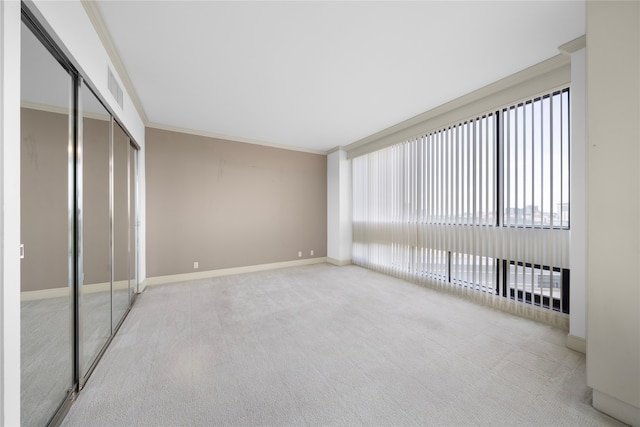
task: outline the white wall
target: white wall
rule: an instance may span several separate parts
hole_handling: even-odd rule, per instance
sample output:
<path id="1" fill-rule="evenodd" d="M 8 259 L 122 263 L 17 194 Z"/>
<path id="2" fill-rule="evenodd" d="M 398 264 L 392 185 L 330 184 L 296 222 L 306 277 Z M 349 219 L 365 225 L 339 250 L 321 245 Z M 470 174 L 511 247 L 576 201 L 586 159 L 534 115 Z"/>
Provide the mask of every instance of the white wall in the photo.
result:
<path id="1" fill-rule="evenodd" d="M 146 210 L 146 164 L 145 160 L 146 150 L 142 148 L 139 153 L 138 160 L 138 225 L 138 274 L 139 290 L 142 289 L 141 284 L 146 278 Z"/>
<path id="2" fill-rule="evenodd" d="M 0 235 L 2 239 L 0 265 L 1 295 L 1 327 L 0 410 L 0 423 L 7 426 L 18 426 L 20 422 L 20 261 L 19 254 L 20 234 L 20 186 L 15 184 L 20 180 L 20 51 L 21 23 L 20 1 L 1 1 L 0 6 L 0 194 L 2 206 L 0 213 Z"/>
<path id="3" fill-rule="evenodd" d="M 340 265 L 351 263 L 352 235 L 351 208 L 351 161 L 347 159 L 346 151 L 339 149 L 327 155 L 327 255 L 328 261 Z"/>
<path id="4" fill-rule="evenodd" d="M 586 327 L 586 212 L 586 151 L 586 92 L 585 47 L 571 53 L 571 163 L 570 167 L 571 197 L 570 204 L 571 208 L 570 279 L 571 284 L 570 301 L 570 328 L 567 344 L 570 348 L 584 352 L 587 334 Z"/>
<path id="5" fill-rule="evenodd" d="M 588 277 L 587 290 L 587 383 L 593 390 L 593 406 L 627 423 L 640 426 L 640 142 L 640 2 L 592 2 L 587 4 L 587 46 L 586 55 L 588 139 L 587 201 Z"/>

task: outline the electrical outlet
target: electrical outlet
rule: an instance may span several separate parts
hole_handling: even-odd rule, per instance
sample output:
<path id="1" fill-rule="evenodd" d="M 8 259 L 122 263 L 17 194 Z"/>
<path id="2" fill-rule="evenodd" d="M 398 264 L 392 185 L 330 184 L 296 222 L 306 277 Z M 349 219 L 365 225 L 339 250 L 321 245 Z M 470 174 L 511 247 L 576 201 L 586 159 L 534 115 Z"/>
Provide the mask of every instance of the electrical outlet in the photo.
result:
<path id="1" fill-rule="evenodd" d="M 200 268 L 199 267 L 199 263 L 198 262 L 194 262 L 193 264 L 193 268 L 196 269 Z"/>
<path id="2" fill-rule="evenodd" d="M 310 256 L 314 256 L 314 250 L 311 250 L 310 252 Z"/>
<path id="3" fill-rule="evenodd" d="M 299 251 L 298 253 L 298 257 L 302 257 L 302 251 Z"/>

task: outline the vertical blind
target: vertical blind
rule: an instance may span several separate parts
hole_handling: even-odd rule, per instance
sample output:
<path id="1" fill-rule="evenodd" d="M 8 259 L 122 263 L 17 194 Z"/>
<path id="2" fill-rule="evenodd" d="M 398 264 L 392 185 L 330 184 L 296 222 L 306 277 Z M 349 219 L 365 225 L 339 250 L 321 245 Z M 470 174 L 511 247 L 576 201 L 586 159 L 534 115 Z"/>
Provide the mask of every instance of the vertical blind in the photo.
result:
<path id="1" fill-rule="evenodd" d="M 563 327 L 568 327 L 569 292 L 569 89 L 563 89 L 465 121 L 357 158 L 352 159 L 353 183 L 353 263 L 411 280 Z"/>

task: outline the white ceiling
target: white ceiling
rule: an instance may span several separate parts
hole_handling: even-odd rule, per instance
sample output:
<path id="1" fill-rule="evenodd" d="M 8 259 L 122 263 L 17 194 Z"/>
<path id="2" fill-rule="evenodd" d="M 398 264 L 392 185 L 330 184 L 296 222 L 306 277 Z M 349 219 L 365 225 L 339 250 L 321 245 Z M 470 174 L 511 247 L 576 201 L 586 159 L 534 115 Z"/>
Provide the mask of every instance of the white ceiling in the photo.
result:
<path id="1" fill-rule="evenodd" d="M 100 1 L 97 6 L 131 80 L 150 123 L 311 150 L 324 151 L 351 143 L 558 54 L 557 47 L 585 33 L 585 1 L 466 1 L 357 2 L 327 1 L 314 2 L 172 1 Z"/>

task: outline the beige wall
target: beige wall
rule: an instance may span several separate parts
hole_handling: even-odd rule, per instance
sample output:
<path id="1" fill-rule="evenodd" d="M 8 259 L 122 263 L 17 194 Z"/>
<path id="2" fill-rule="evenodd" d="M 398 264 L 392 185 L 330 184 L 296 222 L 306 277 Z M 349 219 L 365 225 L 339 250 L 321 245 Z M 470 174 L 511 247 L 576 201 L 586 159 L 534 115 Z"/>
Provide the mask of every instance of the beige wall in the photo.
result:
<path id="1" fill-rule="evenodd" d="M 129 169 L 128 159 L 130 147 L 128 136 L 117 123 L 114 127 L 114 145 L 113 149 L 114 175 L 113 197 L 114 259 L 114 281 L 120 281 L 129 279 L 129 218 L 129 184 L 128 175 Z"/>
<path id="2" fill-rule="evenodd" d="M 84 135 L 83 144 L 83 161 L 85 166 L 83 176 L 83 189 L 85 195 L 83 225 L 84 254 L 83 254 L 85 283 L 89 284 L 109 282 L 111 273 L 110 244 L 109 180 L 109 154 L 110 150 L 109 137 L 109 121 L 84 119 L 83 124 L 83 131 Z"/>
<path id="3" fill-rule="evenodd" d="M 326 257 L 327 194 L 326 156 L 148 128 L 146 132 L 147 276 L 151 277 L 271 263 L 298 259 L 298 251 L 302 251 L 303 258 Z M 198 271 L 193 268 L 193 262 L 199 262 Z"/>
<path id="4" fill-rule="evenodd" d="M 21 291 L 28 291 L 67 287 L 69 282 L 68 265 L 68 148 L 68 119 L 67 115 L 22 108 L 21 113 L 21 199 L 21 242 L 25 248 L 25 257 L 21 261 Z"/>
<path id="5" fill-rule="evenodd" d="M 25 246 L 25 257 L 21 262 L 21 292 L 68 287 L 68 225 L 69 221 L 68 196 L 68 115 L 26 108 L 21 108 L 21 241 Z M 83 168 L 83 209 L 84 215 L 83 240 L 84 284 L 109 283 L 111 271 L 110 246 L 109 183 L 109 121 L 85 118 L 83 122 Z M 116 243 L 115 252 L 115 280 L 125 280 L 129 274 L 128 241 L 127 168 L 128 138 L 121 131 L 116 133 L 117 156 L 114 164 L 116 180 L 115 185 L 115 210 L 114 227 Z"/>
<path id="6" fill-rule="evenodd" d="M 640 272 L 638 265 L 640 258 L 640 99 L 640 2 L 612 2 L 588 1 L 587 6 L 587 42 L 586 59 L 588 133 L 587 234 L 588 244 L 587 376 L 588 385 L 594 388 L 593 402 L 595 407 L 633 425 L 640 425 Z"/>

